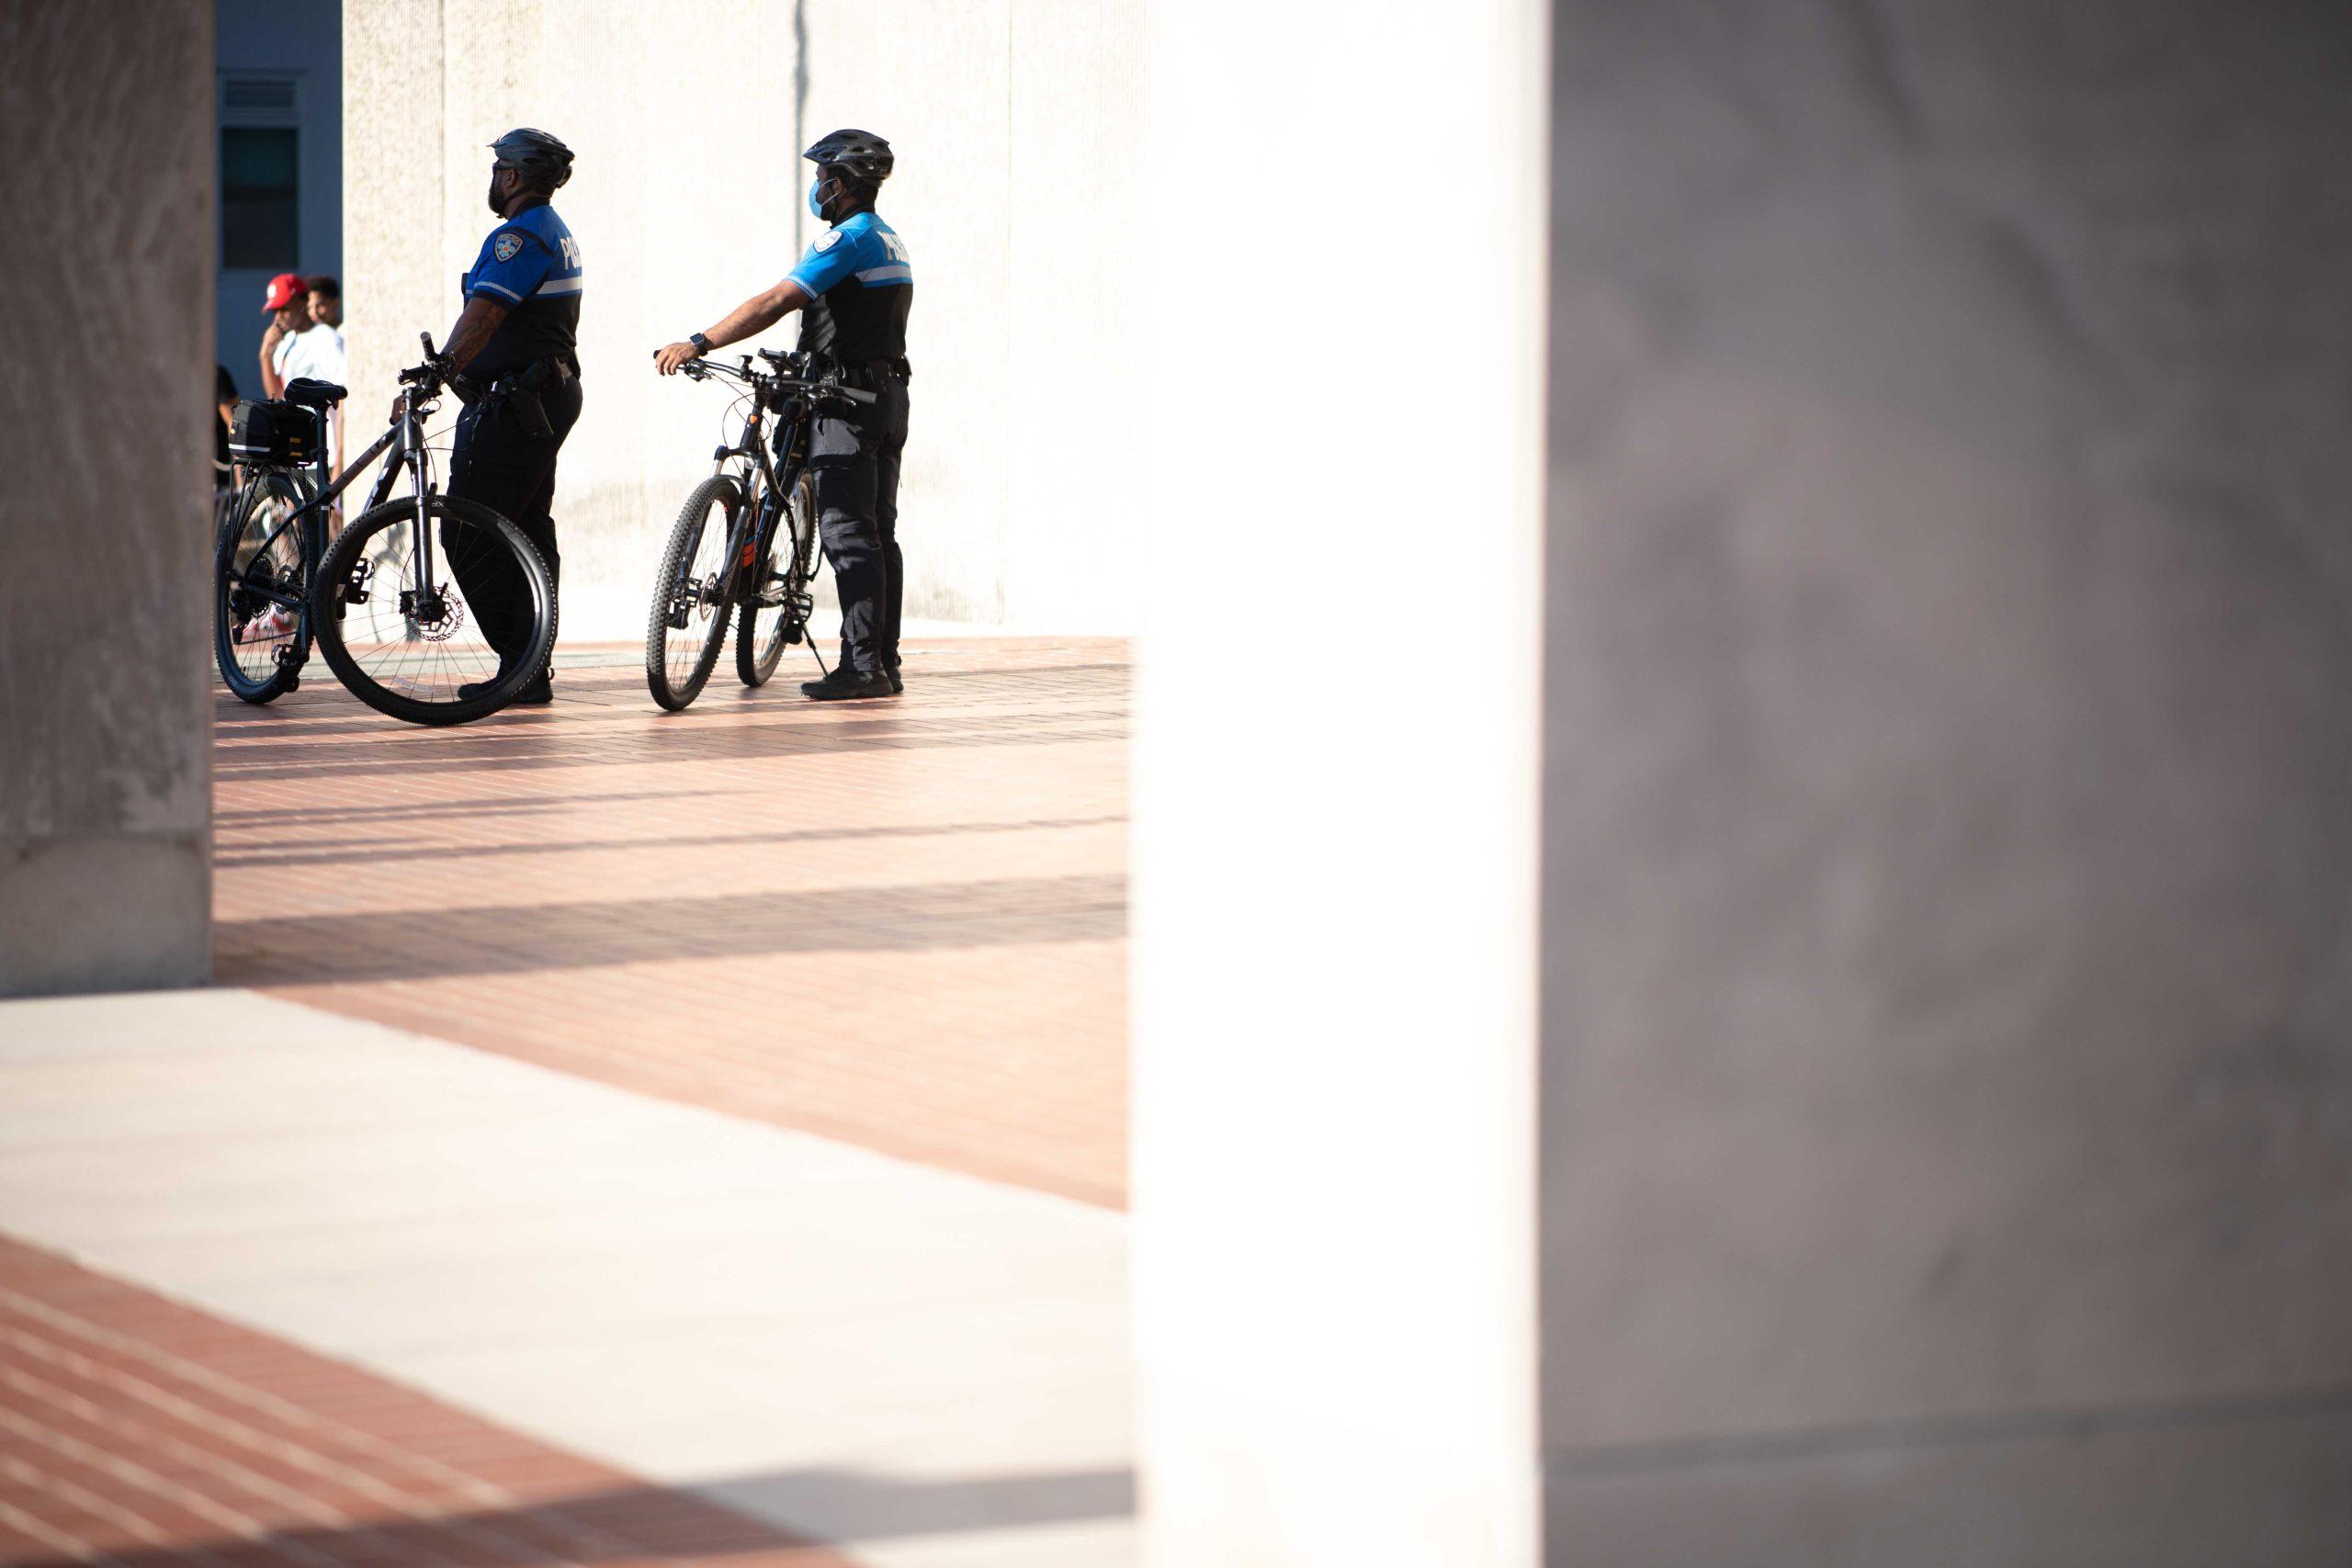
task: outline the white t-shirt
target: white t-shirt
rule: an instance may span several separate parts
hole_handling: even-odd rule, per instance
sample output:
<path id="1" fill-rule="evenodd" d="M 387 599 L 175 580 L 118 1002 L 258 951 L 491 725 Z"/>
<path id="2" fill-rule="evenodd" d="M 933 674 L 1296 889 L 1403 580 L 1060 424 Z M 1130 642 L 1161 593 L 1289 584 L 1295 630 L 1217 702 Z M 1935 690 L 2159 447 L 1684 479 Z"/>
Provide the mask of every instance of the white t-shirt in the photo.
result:
<path id="1" fill-rule="evenodd" d="M 283 381 L 307 378 L 347 387 L 347 363 L 341 336 L 333 329 L 316 321 L 308 330 L 282 336 L 275 354 L 273 367 Z"/>

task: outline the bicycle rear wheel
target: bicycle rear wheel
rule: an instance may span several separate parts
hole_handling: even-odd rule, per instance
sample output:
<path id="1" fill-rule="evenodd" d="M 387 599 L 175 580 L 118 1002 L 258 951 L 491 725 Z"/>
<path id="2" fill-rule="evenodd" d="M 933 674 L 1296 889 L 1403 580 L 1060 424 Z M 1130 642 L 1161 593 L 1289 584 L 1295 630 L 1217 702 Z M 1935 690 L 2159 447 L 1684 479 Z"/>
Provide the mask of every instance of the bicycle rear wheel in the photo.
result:
<path id="1" fill-rule="evenodd" d="M 245 702 L 261 705 L 295 688 L 312 641 L 308 587 L 316 566 L 316 525 L 292 520 L 305 495 L 291 475 L 271 471 L 255 477 L 228 501 L 215 545 L 215 660 L 229 691 Z"/>
<path id="2" fill-rule="evenodd" d="M 646 668 L 650 691 L 657 703 L 669 711 L 680 711 L 694 701 L 707 681 L 726 636 L 730 619 L 725 600 L 730 566 L 727 557 L 734 522 L 743 502 L 742 490 L 734 476 L 722 474 L 704 480 L 690 493 L 671 532 L 657 578 L 648 621 Z"/>
<path id="3" fill-rule="evenodd" d="M 737 671 L 744 685 L 756 688 L 773 677 L 786 646 L 802 641 L 814 606 L 807 587 L 813 569 L 816 536 L 816 501 L 813 477 L 803 470 L 786 489 L 781 513 L 775 520 L 762 559 L 755 592 L 740 608 L 735 644 Z"/>
<path id="4" fill-rule="evenodd" d="M 313 596 L 312 619 L 320 649 L 341 682 L 360 700 L 398 719 L 428 726 L 470 722 L 503 708 L 545 668 L 556 632 L 556 603 L 550 576 L 537 548 L 511 522 L 485 506 L 436 493 L 424 503 L 429 549 L 418 528 L 418 503 L 414 496 L 390 500 L 347 525 L 325 552 Z M 480 600 L 502 605 L 518 625 L 505 629 L 516 645 L 502 653 L 484 632 Z M 420 552 L 430 565 L 422 587 L 417 577 Z"/>

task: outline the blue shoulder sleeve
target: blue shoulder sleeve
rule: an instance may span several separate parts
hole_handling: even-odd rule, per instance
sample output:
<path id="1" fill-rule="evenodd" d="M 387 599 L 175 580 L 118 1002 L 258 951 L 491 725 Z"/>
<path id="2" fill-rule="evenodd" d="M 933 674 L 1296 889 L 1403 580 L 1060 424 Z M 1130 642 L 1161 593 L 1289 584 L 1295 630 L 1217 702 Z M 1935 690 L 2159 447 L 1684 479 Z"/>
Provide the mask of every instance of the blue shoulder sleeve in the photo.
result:
<path id="1" fill-rule="evenodd" d="M 820 236 L 787 277 L 799 284 L 811 298 L 822 295 L 859 268 L 858 257 L 868 243 L 869 234 L 853 235 L 835 228 Z"/>
<path id="2" fill-rule="evenodd" d="M 542 238 L 519 226 L 505 225 L 492 232 L 468 284 L 468 297 L 484 297 L 511 306 L 521 303 L 537 290 L 554 265 L 554 253 Z"/>

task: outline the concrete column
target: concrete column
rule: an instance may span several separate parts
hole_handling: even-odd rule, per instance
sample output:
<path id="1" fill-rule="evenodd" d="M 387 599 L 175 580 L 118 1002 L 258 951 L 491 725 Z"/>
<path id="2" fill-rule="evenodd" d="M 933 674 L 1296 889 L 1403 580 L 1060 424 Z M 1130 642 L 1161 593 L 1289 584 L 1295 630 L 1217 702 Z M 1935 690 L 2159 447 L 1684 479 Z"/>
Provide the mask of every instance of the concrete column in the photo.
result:
<path id="1" fill-rule="evenodd" d="M 1544 803 L 1543 1307 L 1550 1562 L 1558 1564 L 2339 1564 L 2352 1559 L 2352 544 L 2342 523 L 2352 468 L 2352 212 L 2341 192 L 2352 136 L 2352 23 L 2336 8 L 2235 1 L 1565 0 L 1556 15 Z"/>
<path id="2" fill-rule="evenodd" d="M 209 967 L 210 461 L 212 273 L 217 246 L 210 5 L 0 2 L 0 142 L 8 148 L 8 220 L 0 226 L 0 330 L 12 367 L 0 380 L 0 504 L 7 560 L 0 574 L 0 995 L 201 983 Z"/>
<path id="3" fill-rule="evenodd" d="M 1135 1254 L 1145 1535 L 1156 1568 L 1527 1566 L 1536 1554 L 1533 1134 L 1544 15 L 1532 0 L 1335 8 L 1301 0 L 1185 0 L 1156 8 L 1148 41 L 1144 369 L 1148 522 L 1136 757 Z"/>
<path id="4" fill-rule="evenodd" d="M 401 370 L 422 357 L 417 333 L 430 331 L 438 343 L 459 311 L 457 281 L 474 254 L 449 245 L 444 234 L 445 6 L 440 0 L 353 0 L 344 6 L 342 124 L 345 131 L 345 292 L 351 397 L 346 408 L 346 438 L 354 457 L 381 434 Z"/>
<path id="5" fill-rule="evenodd" d="M 1203 353 L 1198 317 L 1171 308 L 1147 330 L 1156 514 L 1137 743 L 1136 1263 L 1147 1531 L 1156 1563 L 1906 1564 L 2145 1568 L 2352 1561 L 2352 543 L 2340 516 L 2352 479 L 2352 208 L 2336 194 L 2352 144 L 2352 24 L 2324 8 L 2220 0 L 1565 0 L 1554 9 L 1549 133 L 1524 146 L 1518 59 L 1542 28 L 1503 4 L 1428 18 L 1196 2 L 1161 10 L 1149 48 L 1152 299 L 1213 301 L 1227 358 Z M 1257 159 L 1289 172 L 1257 253 L 1283 268 L 1227 280 L 1182 225 L 1261 232 L 1243 182 Z M 1517 433 L 1539 405 L 1548 417 L 1548 536 L 1540 583 L 1518 506 L 1540 459 Z M 1225 597 L 1194 593 L 1193 474 L 1213 479 Z M 1516 291 L 1545 253 L 1521 220 L 1549 141 L 1549 311 Z M 1545 1486 L 1541 1543 L 1513 1501 L 1535 1452 Z M 1541 614 L 1541 760 L 1531 754 L 1530 625 Z M 1545 388 L 1515 375 L 1514 343 L 1548 340 Z M 1521 860 L 1541 841 L 1540 919 L 1526 920 Z"/>

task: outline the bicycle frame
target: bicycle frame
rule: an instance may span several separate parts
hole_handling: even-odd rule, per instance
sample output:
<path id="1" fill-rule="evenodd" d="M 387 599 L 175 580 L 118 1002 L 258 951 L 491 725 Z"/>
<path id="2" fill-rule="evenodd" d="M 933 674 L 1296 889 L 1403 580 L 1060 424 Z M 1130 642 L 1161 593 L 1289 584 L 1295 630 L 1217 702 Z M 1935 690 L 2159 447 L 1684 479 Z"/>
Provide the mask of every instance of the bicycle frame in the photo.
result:
<path id="1" fill-rule="evenodd" d="M 322 489 L 281 520 L 254 547 L 254 556 L 269 551 L 289 529 L 316 525 L 322 532 L 335 501 L 390 449 L 390 453 L 369 494 L 367 511 L 384 504 L 400 470 L 406 468 L 413 474 L 418 547 L 414 551 L 416 600 L 421 604 L 430 593 L 432 542 L 424 508 L 433 490 L 430 453 L 424 441 L 423 421 L 437 406 L 428 401 L 420 407 L 413 393 L 403 397 L 401 412 L 383 434 L 346 468 L 341 477 L 328 483 L 324 448 L 317 464 Z M 271 586 L 249 585 L 247 592 L 299 614 L 303 600 Z"/>
<path id="2" fill-rule="evenodd" d="M 736 443 L 715 449 L 714 474 L 726 474 L 733 465 L 745 492 L 745 503 L 729 538 L 726 571 L 717 587 L 715 611 L 720 614 L 759 593 L 759 583 L 746 581 L 746 574 L 765 556 L 762 513 L 771 512 L 779 519 L 790 484 L 806 466 L 808 439 L 813 414 L 806 406 L 774 411 L 780 416 L 772 439 L 762 439 L 776 390 L 774 382 L 752 370 L 747 355 L 741 368 L 700 361 L 705 372 L 741 382 L 753 402 Z M 765 491 L 756 491 L 751 482 L 754 475 L 764 482 Z M 774 501 L 773 508 L 755 505 L 763 494 Z"/>

